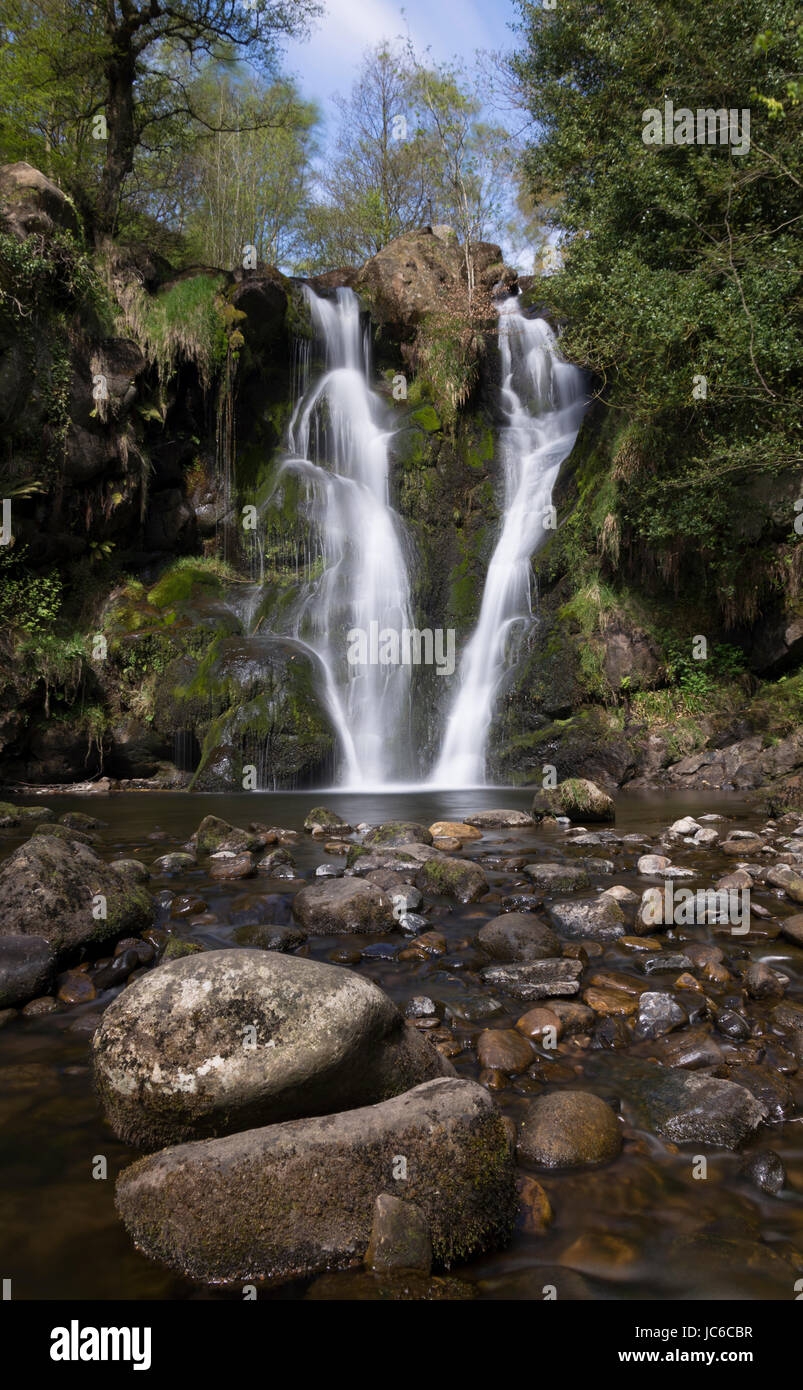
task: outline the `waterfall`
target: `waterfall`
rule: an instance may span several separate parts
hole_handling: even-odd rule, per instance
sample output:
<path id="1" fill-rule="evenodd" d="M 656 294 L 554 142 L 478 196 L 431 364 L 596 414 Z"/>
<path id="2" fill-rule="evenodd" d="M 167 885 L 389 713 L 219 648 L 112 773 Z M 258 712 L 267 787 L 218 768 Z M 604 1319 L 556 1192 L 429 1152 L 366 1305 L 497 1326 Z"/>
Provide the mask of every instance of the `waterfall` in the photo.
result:
<path id="1" fill-rule="evenodd" d="M 543 319 L 528 319 L 522 312 L 517 297 L 506 299 L 499 307 L 499 339 L 502 364 L 501 404 L 506 420 L 499 440 L 504 472 L 504 510 L 500 534 L 488 569 L 477 626 L 463 654 L 458 674 L 458 687 L 448 718 L 441 751 L 430 782 L 440 787 L 464 787 L 484 784 L 487 740 L 500 684 L 507 668 L 513 638 L 527 626 L 532 618 L 531 557 L 545 538 L 552 492 L 560 466 L 574 445 L 587 403 L 584 372 L 560 360 L 553 332 Z"/>
<path id="2" fill-rule="evenodd" d="M 291 619 L 293 635 L 317 656 L 323 675 L 324 697 L 342 749 L 341 783 L 356 788 L 376 787 L 410 778 L 410 664 L 382 664 L 380 660 L 351 661 L 356 652 L 348 633 L 409 629 L 413 627 L 405 532 L 389 498 L 389 445 L 392 434 L 384 422 L 382 402 L 370 387 L 370 338 L 362 330 L 359 301 L 351 289 L 339 288 L 333 297 L 321 297 L 302 286 L 312 322 L 326 353 L 326 372 L 311 384 L 308 356 L 301 366 L 297 400 L 289 428 L 287 453 L 279 473 L 298 476 L 305 496 L 304 512 L 321 560 L 310 569 Z"/>

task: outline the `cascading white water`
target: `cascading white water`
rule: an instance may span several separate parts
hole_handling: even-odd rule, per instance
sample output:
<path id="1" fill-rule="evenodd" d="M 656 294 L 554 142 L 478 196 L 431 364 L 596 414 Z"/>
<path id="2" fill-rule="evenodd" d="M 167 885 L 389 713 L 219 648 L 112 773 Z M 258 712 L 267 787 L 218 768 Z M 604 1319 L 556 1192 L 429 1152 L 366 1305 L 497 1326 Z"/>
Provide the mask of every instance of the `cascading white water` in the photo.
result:
<path id="1" fill-rule="evenodd" d="M 375 787 L 410 777 L 410 664 L 350 664 L 348 633 L 355 628 L 368 634 L 375 623 L 379 632 L 413 628 L 404 528 L 389 502 L 389 432 L 383 423 L 381 401 L 370 389 L 370 342 L 361 330 L 359 301 L 352 291 L 341 287 L 332 298 L 319 297 L 306 286 L 302 287 L 314 326 L 326 350 L 327 372 L 312 386 L 305 375 L 289 429 L 288 453 L 281 470 L 298 474 L 306 487 L 306 512 L 322 551 L 323 572 L 307 584 L 294 614 L 294 635 L 318 656 L 324 673 L 325 698 L 344 753 L 340 781 L 355 788 Z"/>
<path id="2" fill-rule="evenodd" d="M 486 744 L 499 686 L 506 669 L 509 645 L 516 627 L 532 619 L 530 559 L 544 539 L 552 492 L 560 466 L 574 445 L 587 403 L 584 372 L 560 360 L 553 332 L 544 320 L 526 318 L 516 297 L 505 300 L 499 308 L 499 338 L 503 372 L 502 405 L 507 420 L 500 439 L 505 481 L 504 510 L 501 532 L 489 566 L 477 626 L 463 654 L 458 674 L 458 689 L 449 714 L 440 755 L 430 780 L 433 785 L 452 788 L 480 785 L 485 781 Z"/>

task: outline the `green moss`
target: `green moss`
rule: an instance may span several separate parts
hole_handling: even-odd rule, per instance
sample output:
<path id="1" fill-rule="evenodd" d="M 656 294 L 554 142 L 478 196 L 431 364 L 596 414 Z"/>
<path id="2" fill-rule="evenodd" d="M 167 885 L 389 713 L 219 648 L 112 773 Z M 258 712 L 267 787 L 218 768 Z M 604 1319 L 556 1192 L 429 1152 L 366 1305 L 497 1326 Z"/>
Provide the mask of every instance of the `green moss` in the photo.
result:
<path id="1" fill-rule="evenodd" d="M 432 405 L 428 404 L 413 412 L 412 419 L 424 430 L 429 433 L 435 432 L 441 430 L 442 426 L 441 421 L 436 411 Z"/>

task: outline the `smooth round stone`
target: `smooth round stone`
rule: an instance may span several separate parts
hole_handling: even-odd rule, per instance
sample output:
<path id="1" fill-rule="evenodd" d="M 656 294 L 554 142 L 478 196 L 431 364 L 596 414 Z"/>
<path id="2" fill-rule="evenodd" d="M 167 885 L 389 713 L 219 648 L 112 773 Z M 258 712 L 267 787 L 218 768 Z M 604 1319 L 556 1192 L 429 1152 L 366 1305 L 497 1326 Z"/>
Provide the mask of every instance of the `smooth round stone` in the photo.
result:
<path id="1" fill-rule="evenodd" d="M 433 847 L 446 852 L 451 853 L 461 850 L 462 845 L 462 841 L 455 836 L 442 835 L 433 838 Z"/>
<path id="2" fill-rule="evenodd" d="M 57 993 L 57 997 L 62 1003 L 73 1004 L 88 1002 L 96 997 L 96 991 L 94 983 L 84 973 L 76 971 L 70 971 L 61 977 Z"/>
<path id="3" fill-rule="evenodd" d="M 767 964 L 763 962 L 756 962 L 748 967 L 744 977 L 744 983 L 750 998 L 759 999 L 773 997 L 781 997 L 785 990 L 785 978 L 781 976 Z"/>
<path id="4" fill-rule="evenodd" d="M 442 1018 L 444 1013 L 444 1006 L 428 996 L 414 996 L 408 1000 L 404 1008 L 404 1013 L 407 1018 Z"/>
<path id="5" fill-rule="evenodd" d="M 111 862 L 110 867 L 130 878 L 134 882 L 144 883 L 150 878 L 150 874 L 145 864 L 134 858 L 122 858 Z"/>
<path id="6" fill-rule="evenodd" d="M 234 880 L 250 877 L 255 871 L 254 860 L 251 852 L 236 853 L 229 851 L 220 851 L 210 856 L 208 868 L 211 879 L 222 881 Z"/>
<path id="7" fill-rule="evenodd" d="M 612 1109 L 600 1097 L 588 1092 L 567 1090 L 541 1096 L 530 1104 L 519 1135 L 518 1152 L 520 1158 L 543 1168 L 560 1169 L 598 1165 L 612 1161 L 621 1152 L 622 1138 L 619 1123 Z"/>
<path id="8" fill-rule="evenodd" d="M 482 838 L 482 833 L 479 829 L 464 822 L 444 821 L 438 821 L 429 827 L 429 831 L 434 841 L 441 837 L 455 838 L 459 841 L 477 840 Z"/>
<path id="9" fill-rule="evenodd" d="M 639 874 L 646 876 L 651 876 L 659 874 L 670 867 L 671 861 L 665 856 L 654 854 L 640 856 L 637 862 L 637 870 Z"/>
<path id="10" fill-rule="evenodd" d="M 528 1011 L 517 1020 L 516 1029 L 532 1041 L 538 1043 L 548 1034 L 548 1030 L 554 1029 L 554 1036 L 558 1041 L 563 1034 L 564 1028 L 563 1021 L 549 1008 L 537 1006 Z"/>
<path id="11" fill-rule="evenodd" d="M 176 851 L 165 855 L 155 860 L 150 867 L 153 874 L 170 874 L 184 872 L 196 866 L 197 861 L 194 855 L 180 851 Z"/>
<path id="12" fill-rule="evenodd" d="M 786 1174 L 783 1162 L 773 1150 L 765 1150 L 750 1155 L 740 1169 L 741 1174 L 757 1188 L 771 1195 L 777 1195 L 785 1186 Z"/>
<path id="13" fill-rule="evenodd" d="M 509 1075 L 514 1075 L 526 1070 L 535 1057 L 532 1045 L 520 1032 L 513 1029 L 488 1029 L 481 1033 L 477 1042 L 477 1054 L 481 1067 L 492 1071 L 497 1070 Z"/>

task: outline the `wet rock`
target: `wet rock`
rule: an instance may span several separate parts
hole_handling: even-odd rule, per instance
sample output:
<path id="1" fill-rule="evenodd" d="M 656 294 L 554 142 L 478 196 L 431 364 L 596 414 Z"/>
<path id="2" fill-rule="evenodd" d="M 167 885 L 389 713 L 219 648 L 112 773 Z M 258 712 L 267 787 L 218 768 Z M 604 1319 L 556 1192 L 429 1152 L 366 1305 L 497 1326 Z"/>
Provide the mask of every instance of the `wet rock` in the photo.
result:
<path id="1" fill-rule="evenodd" d="M 444 1014 L 444 1006 L 427 996 L 415 996 L 408 1000 L 404 1008 L 404 1013 L 407 1018 L 428 1018 L 441 1019 Z"/>
<path id="2" fill-rule="evenodd" d="M 77 970 L 67 972 L 60 977 L 58 983 L 57 997 L 60 1002 L 67 1004 L 76 1004 L 88 1002 L 95 998 L 97 993 L 94 982 L 86 974 Z"/>
<path id="3" fill-rule="evenodd" d="M 788 983 L 788 977 L 782 976 L 764 962 L 755 962 L 749 966 L 744 976 L 744 984 L 751 998 L 758 999 L 774 997 L 778 998 L 782 996 Z"/>
<path id="4" fill-rule="evenodd" d="M 397 919 L 396 924 L 398 929 L 408 936 L 415 936 L 424 932 L 428 926 L 427 918 L 417 913 L 411 912 L 403 912 Z"/>
<path id="5" fill-rule="evenodd" d="M 424 892 L 453 898 L 462 903 L 468 903 L 476 901 L 488 892 L 488 881 L 482 869 L 473 861 L 446 857 L 441 857 L 422 864 L 416 876 L 415 885 Z"/>
<path id="6" fill-rule="evenodd" d="M 662 1037 L 649 1047 L 649 1055 L 666 1066 L 684 1068 L 691 1070 L 719 1066 L 723 1060 L 723 1049 L 705 1028 L 688 1028 L 679 1033 Z"/>
<path id="7" fill-rule="evenodd" d="M 715 1016 L 715 1027 L 719 1033 L 733 1041 L 742 1041 L 750 1036 L 750 1026 L 747 1020 L 736 1010 L 726 1008 L 718 1011 Z"/>
<path id="8" fill-rule="evenodd" d="M 561 937 L 572 939 L 588 938 L 594 941 L 606 942 L 613 941 L 625 934 L 625 918 L 618 904 L 608 895 L 603 894 L 597 900 L 553 903 L 548 910 L 549 917 Z"/>
<path id="9" fill-rule="evenodd" d="M 315 879 L 329 879 L 341 877 L 344 871 L 338 865 L 331 863 L 324 863 L 317 866 L 315 870 Z"/>
<path id="10" fill-rule="evenodd" d="M 638 873 L 644 876 L 657 876 L 670 867 L 671 861 L 665 856 L 654 854 L 648 854 L 640 857 L 637 862 L 637 869 Z"/>
<path id="11" fill-rule="evenodd" d="M 546 1169 L 562 1169 L 598 1165 L 612 1161 L 621 1152 L 622 1138 L 620 1125 L 610 1105 L 590 1092 L 566 1090 L 541 1096 L 529 1105 L 519 1136 L 518 1156 L 525 1161 Z"/>
<path id="12" fill-rule="evenodd" d="M 636 1013 L 638 1006 L 638 998 L 631 993 L 612 988 L 590 986 L 583 991 L 582 999 L 596 1014 L 604 1017 L 613 1016 L 625 1018 Z"/>
<path id="13" fill-rule="evenodd" d="M 180 919 L 191 916 L 195 917 L 207 911 L 208 904 L 202 899 L 193 895 L 182 895 L 173 899 L 170 905 L 170 916 L 174 919 Z"/>
<path id="14" fill-rule="evenodd" d="M 756 1188 L 771 1195 L 778 1195 L 786 1184 L 786 1173 L 782 1160 L 773 1150 L 763 1150 L 749 1155 L 739 1172 Z"/>
<path id="15" fill-rule="evenodd" d="M 503 913 L 517 912 L 524 913 L 536 912 L 543 906 L 543 893 L 521 893 L 517 892 L 503 896 L 501 903 Z"/>
<path id="16" fill-rule="evenodd" d="M 110 962 L 102 967 L 94 974 L 92 982 L 96 991 L 100 991 L 121 985 L 141 964 L 137 951 L 130 948 L 118 955 Z M 64 1002 L 76 1002 L 76 1000 L 67 1000 Z M 58 997 L 62 998 L 61 992 Z"/>
<path id="17" fill-rule="evenodd" d="M 443 956 L 447 950 L 447 939 L 442 933 L 435 931 L 424 931 L 407 947 L 399 955 L 399 959 L 426 959 L 433 956 Z"/>
<path id="18" fill-rule="evenodd" d="M 410 1270 L 429 1274 L 432 1264 L 432 1250 L 428 1221 L 421 1209 L 411 1202 L 405 1201 L 389 1193 L 383 1193 L 376 1197 L 371 1235 L 365 1258 L 366 1265 L 376 1270 Z"/>
<path id="19" fill-rule="evenodd" d="M 729 837 L 721 843 L 720 848 L 721 852 L 731 856 L 742 857 L 759 852 L 766 847 L 761 837 L 752 832 L 742 831 L 731 831 Z"/>
<path id="20" fill-rule="evenodd" d="M 719 837 L 718 832 L 710 828 L 700 828 L 693 836 L 694 842 L 703 847 L 711 847 L 718 843 Z"/>
<path id="21" fill-rule="evenodd" d="M 783 920 L 781 924 L 781 934 L 795 945 L 803 947 L 803 913 L 799 914 L 795 914 Z"/>
<path id="22" fill-rule="evenodd" d="M 548 999 L 544 1006 L 557 1016 L 562 1024 L 564 1035 L 568 1037 L 584 1033 L 593 1025 L 595 1015 L 592 1010 L 578 1000 L 570 999 Z"/>
<path id="23" fill-rule="evenodd" d="M 433 846 L 439 850 L 451 854 L 460 850 L 463 842 L 455 837 L 443 836 L 433 838 Z"/>
<path id="24" fill-rule="evenodd" d="M 306 939 L 305 932 L 301 928 L 264 923 L 242 924 L 234 931 L 234 940 L 240 945 L 256 949 L 272 951 L 287 952 L 297 949 Z M 358 952 L 355 959 L 359 959 Z"/>
<path id="25" fill-rule="evenodd" d="M 507 1075 L 514 1075 L 526 1070 L 534 1060 L 535 1052 L 529 1041 L 521 1032 L 511 1029 L 487 1029 L 481 1033 L 477 1042 L 477 1056 L 482 1067 L 503 1072 Z"/>
<path id="26" fill-rule="evenodd" d="M 419 1032 L 406 1024 L 392 1002 L 370 981 L 342 968 L 271 951 L 225 948 L 160 966 L 116 998 L 105 1013 L 92 1045 L 96 1084 L 112 1129 L 128 1142 L 149 1146 L 218 1134 L 303 1115 L 321 1114 L 381 1100 L 447 1071 L 450 1066 Z"/>
<path id="27" fill-rule="evenodd" d="M 109 867 L 122 874 L 133 882 L 141 884 L 147 882 L 151 876 L 145 864 L 136 859 L 124 859 L 112 860 Z"/>
<path id="28" fill-rule="evenodd" d="M 215 816 L 206 816 L 192 838 L 192 842 L 199 853 L 213 854 L 218 851 L 225 850 L 235 854 L 258 850 L 264 847 L 265 839 L 262 834 L 240 829 Z"/>
<path id="29" fill-rule="evenodd" d="M 732 1082 L 702 1076 L 688 1070 L 664 1067 L 657 1063 L 617 1054 L 594 1053 L 584 1061 L 584 1072 L 589 1079 L 605 1085 L 615 1092 L 643 1125 L 674 1143 L 698 1142 L 731 1149 L 738 1148 L 757 1128 L 767 1115 L 766 1107 L 745 1088 Z"/>
<path id="30" fill-rule="evenodd" d="M 685 817 L 674 822 L 669 828 L 669 834 L 675 836 L 692 836 L 701 829 L 699 823 L 691 817 Z"/>
<path id="31" fill-rule="evenodd" d="M 606 1016 L 600 1016 L 594 1024 L 591 1034 L 591 1044 L 593 1048 L 613 1049 L 629 1047 L 632 1041 L 631 1035 L 624 1017 L 610 1013 Z"/>
<path id="32" fill-rule="evenodd" d="M 238 1281 L 260 1277 L 291 1277 L 344 1266 L 365 1255 L 370 1241 L 377 1197 L 386 1192 L 395 1154 L 405 1157 L 404 1199 L 422 1211 L 430 1232 L 434 1260 L 447 1265 L 503 1243 L 511 1234 L 515 1213 L 513 1168 L 501 1119 L 490 1096 L 473 1081 L 441 1078 L 371 1107 L 261 1128 L 202 1143 L 180 1145 L 136 1162 L 119 1176 L 116 1193 L 117 1208 L 135 1243 L 149 1255 L 197 1280 Z"/>
<path id="33" fill-rule="evenodd" d="M 364 837 L 364 845 L 371 847 L 397 848 L 410 844 L 418 844 L 431 845 L 433 841 L 433 835 L 425 826 L 412 822 L 392 821 L 381 824 L 369 831 Z"/>
<path id="34" fill-rule="evenodd" d="M 352 829 L 338 814 L 324 807 L 316 807 L 310 811 L 304 822 L 304 829 L 309 832 L 316 828 L 320 828 L 331 834 L 337 833 L 344 834 L 350 833 Z"/>
<path id="35" fill-rule="evenodd" d="M 395 924 L 391 902 L 386 894 L 369 882 L 354 878 L 343 878 L 308 886 L 298 892 L 293 900 L 292 909 L 295 920 L 310 936 L 349 933 L 367 934 L 392 930 Z"/>
<path id="36" fill-rule="evenodd" d="M 671 971 L 687 971 L 691 969 L 693 963 L 690 957 L 684 952 L 663 951 L 641 957 L 638 963 L 646 975 Z"/>
<path id="37" fill-rule="evenodd" d="M 198 943 L 175 937 L 170 937 L 166 944 L 162 956 L 162 964 L 199 954 L 204 951 L 204 947 Z"/>
<path id="38" fill-rule="evenodd" d="M 295 860 L 289 850 L 279 844 L 279 849 L 273 849 L 262 858 L 257 860 L 257 873 L 265 873 L 269 874 L 280 865 L 295 866 Z"/>
<path id="39" fill-rule="evenodd" d="M 32 935 L 10 934 L 0 937 L 0 1009 L 14 1008 L 44 993 L 51 986 L 55 967 L 55 954 L 46 938 Z"/>
<path id="40" fill-rule="evenodd" d="M 197 861 L 194 855 L 179 850 L 162 856 L 154 861 L 151 866 L 151 871 L 158 875 L 181 874 L 197 866 Z"/>
<path id="41" fill-rule="evenodd" d="M 56 1000 L 50 996 L 42 996 L 27 1003 L 21 1010 L 22 1016 L 26 1018 L 37 1017 L 48 1014 L 57 1010 L 59 1006 Z"/>
<path id="42" fill-rule="evenodd" d="M 462 841 L 482 839 L 482 832 L 474 826 L 464 822 L 444 821 L 438 821 L 429 827 L 429 832 L 434 839 L 443 836 L 452 837 Z"/>
<path id="43" fill-rule="evenodd" d="M 520 1226 L 526 1235 L 537 1236 L 545 1234 L 554 1219 L 554 1214 L 547 1194 L 542 1186 L 531 1175 L 521 1173 L 517 1177 L 517 1189 L 520 1207 Z"/>
<path id="44" fill-rule="evenodd" d="M 575 822 L 587 821 L 591 823 L 612 822 L 615 818 L 615 806 L 612 798 L 591 781 L 581 778 L 571 778 L 559 783 L 555 788 L 542 790 L 535 795 L 532 808 L 533 816 L 539 819 L 546 815 L 564 816 Z"/>
<path id="45" fill-rule="evenodd" d="M 210 857 L 208 864 L 208 871 L 211 878 L 217 881 L 231 881 L 251 877 L 255 872 L 255 864 L 252 854 L 247 852 L 237 853 L 226 850 L 214 852 Z"/>
<path id="46" fill-rule="evenodd" d="M 785 865 L 776 867 L 767 873 L 767 881 L 774 886 L 781 887 L 786 897 L 796 903 L 803 903 L 803 877 L 794 870 Z"/>
<path id="47" fill-rule="evenodd" d="M 14 1008 L 0 1008 L 0 1029 L 1 1029 L 18 1017 L 18 1010 Z"/>
<path id="48" fill-rule="evenodd" d="M 767 1065 L 754 1065 L 740 1062 L 736 1065 L 732 1066 L 728 1078 L 737 1084 L 744 1086 L 761 1104 L 766 1106 L 769 1120 L 780 1121 L 793 1113 L 794 1107 L 792 1089 L 788 1079 Z"/>
<path id="49" fill-rule="evenodd" d="M 552 1044 L 563 1036 L 564 1028 L 564 1022 L 554 1010 L 544 1006 L 536 1006 L 518 1019 L 515 1026 L 517 1030 L 532 1041 L 541 1045 Z"/>
<path id="50" fill-rule="evenodd" d="M 58 823 L 43 822 L 35 826 L 31 833 L 32 837 L 44 836 L 57 839 L 67 844 L 77 843 L 90 846 L 94 838 L 85 832 L 71 829 Z"/>
<path id="51" fill-rule="evenodd" d="M 76 842 L 70 844 L 51 836 L 37 836 L 18 848 L 0 867 L 0 899 L 3 905 L 0 936 L 19 935 L 45 937 L 59 960 L 77 947 L 100 943 L 126 933 L 137 934 L 147 927 L 153 919 L 153 905 L 150 896 L 144 889 L 113 870 L 89 847 Z M 105 909 L 105 916 L 94 914 Z"/>
<path id="52" fill-rule="evenodd" d="M 795 1039 L 795 1047 L 803 1050 L 803 1006 L 791 1002 L 787 1000 L 772 1008 L 772 1017 L 775 1023 L 784 1030 L 792 1034 Z"/>
<path id="53" fill-rule="evenodd" d="M 560 940 L 547 924 L 529 914 L 510 912 L 494 918 L 483 926 L 478 935 L 478 943 L 493 959 L 504 962 L 521 962 L 554 957 L 560 954 Z"/>
<path id="54" fill-rule="evenodd" d="M 579 991 L 579 978 L 583 969 L 582 962 L 564 959 L 545 959 L 526 963 L 490 966 L 481 971 L 481 979 L 488 985 L 522 1000 L 539 999 L 551 996 L 574 995 Z"/>
<path id="55" fill-rule="evenodd" d="M 640 996 L 634 1032 L 637 1038 L 649 1040 L 660 1037 L 688 1023 L 688 1017 L 685 1011 L 669 993 L 649 990 Z"/>
<path id="56" fill-rule="evenodd" d="M 465 818 L 467 825 L 478 828 L 510 828 L 526 826 L 532 826 L 534 822 L 533 817 L 522 811 L 507 809 L 494 809 L 481 811 Z"/>
<path id="57" fill-rule="evenodd" d="M 533 882 L 550 893 L 561 893 L 590 887 L 590 880 L 587 870 L 582 867 L 553 863 L 527 863 L 524 867 L 524 871 Z"/>

